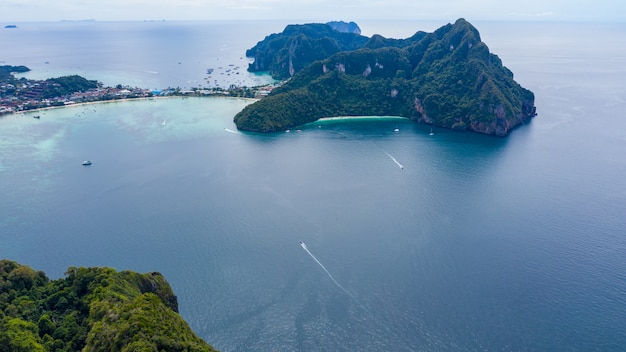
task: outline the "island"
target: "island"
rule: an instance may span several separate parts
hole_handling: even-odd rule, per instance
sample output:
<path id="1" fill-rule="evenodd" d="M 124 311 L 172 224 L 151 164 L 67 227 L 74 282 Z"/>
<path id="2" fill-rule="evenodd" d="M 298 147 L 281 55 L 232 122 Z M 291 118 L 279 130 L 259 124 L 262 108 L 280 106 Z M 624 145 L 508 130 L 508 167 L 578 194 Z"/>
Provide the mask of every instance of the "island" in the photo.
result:
<path id="1" fill-rule="evenodd" d="M 282 33 L 269 35 L 246 53 L 255 60 L 250 64 L 249 71 L 267 70 L 276 78 L 285 80 L 283 84 L 273 90 L 267 97 L 249 105 L 235 116 L 234 120 L 239 130 L 259 132 L 272 132 L 286 130 L 327 117 L 348 116 L 402 116 L 417 122 L 457 130 L 471 131 L 498 136 L 505 136 L 515 127 L 529 122 L 536 114 L 533 93 L 515 82 L 512 72 L 504 66 L 498 56 L 491 53 L 480 37 L 478 30 L 462 18 L 453 23 L 445 25 L 431 33 L 420 31 L 408 39 L 390 39 L 377 35 L 367 38 L 355 32 L 340 32 L 325 24 L 289 25 Z"/>
<path id="2" fill-rule="evenodd" d="M 215 351 L 213 347 L 197 336 L 178 313 L 177 298 L 162 274 L 154 272 L 143 274 L 130 271 L 119 271 L 109 268 L 95 268 L 69 267 L 64 278 L 51 280 L 42 272 L 6 259 L 0 261 L 0 350 L 7 351 L 180 351 Z"/>
<path id="3" fill-rule="evenodd" d="M 25 66 L 18 66 L 2 65 L 0 69 L 0 115 L 54 107 L 60 107 L 82 103 L 93 102 L 103 102 L 130 99 L 177 96 L 190 96 L 201 97 L 214 96 L 248 98 L 261 98 L 274 88 L 273 84 L 250 87 L 232 85 L 227 88 L 216 87 L 212 88 L 206 88 L 194 87 L 190 89 L 172 88 L 153 90 L 119 84 L 113 87 L 105 87 L 101 82 L 90 80 L 78 75 L 72 75 L 42 80 L 36 80 L 15 77 L 15 74 L 30 72 L 29 68 Z"/>
<path id="4" fill-rule="evenodd" d="M 32 110 L 51 107 L 60 107 L 82 102 L 104 101 L 118 99 L 128 98 L 149 97 L 153 95 L 152 91 L 146 89 L 132 88 L 120 85 L 113 87 L 104 87 L 101 83 L 94 80 L 90 80 L 78 75 L 71 75 L 43 80 L 34 80 L 14 77 L 15 75 L 31 71 L 27 66 L 20 66 L 2 65 L 0 69 L 0 115 Z"/>

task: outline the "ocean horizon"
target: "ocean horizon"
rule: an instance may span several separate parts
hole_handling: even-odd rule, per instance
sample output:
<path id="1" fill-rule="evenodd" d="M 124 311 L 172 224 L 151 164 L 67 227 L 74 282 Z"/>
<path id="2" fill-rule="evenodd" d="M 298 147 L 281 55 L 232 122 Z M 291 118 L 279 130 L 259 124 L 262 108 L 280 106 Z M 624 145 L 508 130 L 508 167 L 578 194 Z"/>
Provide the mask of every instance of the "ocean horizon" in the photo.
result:
<path id="1" fill-rule="evenodd" d="M 232 117 L 250 103 L 251 99 L 181 97 L 83 105 L 0 116 L 0 256 L 45 272 L 52 278 L 62 277 L 69 266 L 99 266 L 164 274 L 178 298 L 180 313 L 198 335 L 221 351 L 385 350 L 400 351 L 499 351 L 503 350 L 618 351 L 626 350 L 626 236 L 626 168 L 624 122 L 619 112 L 626 108 L 626 25 L 621 23 L 576 23 L 471 21 L 489 48 L 514 74 L 516 82 L 535 93 L 538 117 L 502 138 L 436 128 L 393 117 L 323 120 L 286 132 L 263 134 L 238 132 Z M 291 21 L 251 21 L 79 22 L 17 23 L 17 29 L 0 29 L 0 42 L 12 49 L 0 52 L 0 65 L 26 65 L 32 70 L 23 77 L 40 79 L 75 73 L 111 86 L 120 84 L 153 89 L 265 84 L 271 77 L 248 73 L 245 51 L 269 34 L 281 31 Z M 377 33 L 390 37 L 407 37 L 419 30 L 432 31 L 447 23 L 428 21 L 372 21 L 357 22 L 366 36 Z"/>

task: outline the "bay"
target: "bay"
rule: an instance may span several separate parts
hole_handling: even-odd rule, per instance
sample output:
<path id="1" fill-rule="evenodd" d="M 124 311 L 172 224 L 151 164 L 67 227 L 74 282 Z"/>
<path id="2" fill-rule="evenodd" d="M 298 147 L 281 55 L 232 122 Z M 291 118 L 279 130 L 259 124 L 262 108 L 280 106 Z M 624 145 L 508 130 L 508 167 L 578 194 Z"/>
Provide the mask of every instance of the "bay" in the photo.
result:
<path id="1" fill-rule="evenodd" d="M 626 238 L 625 123 L 621 117 L 626 102 L 626 27 L 622 24 L 518 22 L 473 22 L 489 47 L 513 71 L 518 82 L 535 93 L 538 116 L 505 139 L 434 129 L 395 117 L 321 121 L 290 132 L 263 135 L 237 132 L 231 118 L 251 100 L 218 98 L 159 99 L 78 106 L 39 112 L 39 121 L 27 113 L 0 117 L 0 257 L 13 259 L 59 278 L 69 266 L 111 266 L 120 270 L 159 271 L 166 276 L 178 296 L 181 314 L 198 334 L 221 351 L 388 350 L 398 351 L 541 350 L 619 351 L 626 349 Z M 267 79 L 245 73 L 243 53 L 266 34 L 282 30 L 285 23 L 271 22 L 158 22 L 21 24 L 18 31 L 1 31 L 0 40 L 16 49 L 1 54 L 0 61 L 32 67 L 31 78 L 56 73 L 77 73 L 112 84 L 123 83 L 154 88 L 206 84 L 206 68 L 222 65 L 221 86 Z M 359 23 L 364 31 L 398 34 L 438 28 L 433 23 L 373 21 Z M 225 67 L 241 67 L 238 76 L 226 76 Z M 94 161 L 90 168 L 79 165 L 85 158 Z M 302 240 L 319 264 L 299 245 Z M 50 45 L 51 37 L 64 45 Z"/>

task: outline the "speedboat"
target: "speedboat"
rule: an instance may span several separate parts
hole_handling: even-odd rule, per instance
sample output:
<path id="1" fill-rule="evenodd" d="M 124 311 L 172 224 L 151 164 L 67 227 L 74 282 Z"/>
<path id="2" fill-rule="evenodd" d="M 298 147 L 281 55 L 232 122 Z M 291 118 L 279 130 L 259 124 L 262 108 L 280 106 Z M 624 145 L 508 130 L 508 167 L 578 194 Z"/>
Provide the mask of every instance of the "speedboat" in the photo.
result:
<path id="1" fill-rule="evenodd" d="M 84 166 L 88 166 L 92 164 L 92 162 L 88 160 L 86 160 L 82 162 L 83 167 Z"/>

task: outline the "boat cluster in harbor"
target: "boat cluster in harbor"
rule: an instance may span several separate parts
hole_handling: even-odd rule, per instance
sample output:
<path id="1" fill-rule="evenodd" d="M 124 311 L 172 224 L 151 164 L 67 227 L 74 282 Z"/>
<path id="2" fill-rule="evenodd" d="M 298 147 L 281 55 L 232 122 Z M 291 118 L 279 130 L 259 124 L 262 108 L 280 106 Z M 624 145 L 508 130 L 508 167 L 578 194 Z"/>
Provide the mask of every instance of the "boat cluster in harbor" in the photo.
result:
<path id="1" fill-rule="evenodd" d="M 213 68 L 208 68 L 206 72 L 208 76 L 204 78 L 208 85 L 219 86 L 219 80 L 213 77 L 213 74 L 223 76 L 240 75 L 239 68 L 240 70 L 240 66 L 236 66 L 235 64 L 230 64 L 226 67 L 222 66 L 218 66 L 217 69 Z"/>

